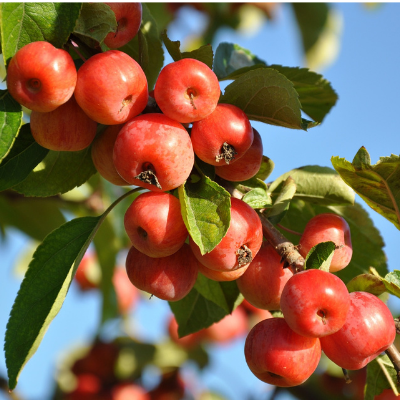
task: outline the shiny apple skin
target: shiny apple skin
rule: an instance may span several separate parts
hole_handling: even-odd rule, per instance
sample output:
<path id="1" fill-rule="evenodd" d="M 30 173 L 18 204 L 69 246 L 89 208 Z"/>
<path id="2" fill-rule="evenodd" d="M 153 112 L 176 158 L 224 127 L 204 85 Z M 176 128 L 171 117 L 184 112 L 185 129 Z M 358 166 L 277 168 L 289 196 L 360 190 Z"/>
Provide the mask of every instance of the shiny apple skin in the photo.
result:
<path id="1" fill-rule="evenodd" d="M 123 3 L 116 2 L 112 3 L 106 3 L 113 11 L 118 24 L 117 31 L 108 33 L 103 42 L 111 49 L 116 49 L 122 47 L 133 39 L 137 34 L 141 25 L 142 15 L 142 7 L 141 3 L 129 3 L 131 2 Z"/>
<path id="2" fill-rule="evenodd" d="M 179 123 L 162 114 L 144 114 L 136 117 L 124 125 L 117 138 L 114 147 L 113 161 L 116 168 L 121 177 L 131 184 L 139 186 L 157 192 L 168 191 L 176 188 L 186 181 L 189 176 L 194 164 L 194 154 L 190 138 L 185 128 Z M 162 189 L 152 184 L 143 182 L 135 177 L 145 170 L 148 163 L 152 165 Z"/>
<path id="3" fill-rule="evenodd" d="M 261 246 L 263 238 L 261 222 L 256 212 L 247 204 L 241 200 L 235 198 L 231 198 L 231 222 L 226 234 L 219 244 L 210 252 L 202 255 L 200 249 L 190 237 L 190 246 L 195 256 L 205 267 L 219 271 L 232 271 L 244 267 L 250 263 L 239 265 L 238 260 L 237 252 L 244 244 L 251 250 L 253 259 L 257 254 Z"/>
<path id="4" fill-rule="evenodd" d="M 210 115 L 203 119 L 193 123 L 191 135 L 194 150 L 197 156 L 206 163 L 216 166 L 220 166 L 227 165 L 226 161 L 222 159 L 218 161 L 216 159 L 221 153 L 221 148 L 225 142 L 234 147 L 236 154 L 234 159 L 229 162 L 229 166 L 241 158 L 250 147 L 254 138 L 253 130 L 245 113 L 239 108 L 233 105 L 220 103 Z"/>
<path id="5" fill-rule="evenodd" d="M 101 176 L 108 181 L 118 186 L 128 186 L 129 184 L 118 174 L 113 161 L 113 150 L 116 139 L 124 124 L 120 124 L 118 125 L 113 125 L 109 126 L 103 131 L 96 135 L 92 145 L 91 154 L 93 163 Z"/>
<path id="6" fill-rule="evenodd" d="M 32 111 L 30 118 L 30 124 L 32 136 L 41 146 L 54 151 L 79 151 L 88 147 L 93 141 L 96 135 L 97 123 L 88 117 L 80 107 L 73 96 L 69 100 L 52 111 L 44 113 L 42 112 Z"/>
<path id="7" fill-rule="evenodd" d="M 77 72 L 72 58 L 67 51 L 55 48 L 52 44 L 44 41 L 36 41 L 28 44 L 21 48 L 17 52 L 12 58 L 7 69 L 7 88 L 12 97 L 28 109 L 39 112 L 48 112 L 52 111 L 69 100 L 74 92 L 77 79 Z M 38 85 L 32 85 L 33 80 Z"/>
<path id="8" fill-rule="evenodd" d="M 155 258 L 149 257 L 136 249 L 132 246 L 128 253 L 126 261 L 126 268 L 128 276 L 133 285 L 163 300 L 172 301 L 178 301 L 187 295 L 193 287 L 197 278 L 198 270 L 198 263 L 187 244 L 184 244 L 177 252 L 172 255 L 167 257 Z"/>
<path id="9" fill-rule="evenodd" d="M 252 178 L 258 173 L 263 159 L 263 146 L 261 137 L 257 130 L 253 128 L 254 139 L 249 149 L 237 160 L 229 165 L 215 166 L 215 174 L 226 180 L 236 182 L 244 181 Z"/>
<path id="10" fill-rule="evenodd" d="M 200 262 L 199 265 L 199 272 L 206 277 L 212 280 L 220 282 L 237 280 L 240 277 L 244 274 L 250 264 L 248 264 L 241 268 L 235 270 L 229 271 L 219 271 L 208 268 L 202 264 Z"/>
<path id="11" fill-rule="evenodd" d="M 293 275 L 293 273 L 290 268 L 283 268 L 283 264 L 280 256 L 271 245 L 265 243 L 260 250 L 243 275 L 237 279 L 238 288 L 249 303 L 256 307 L 267 310 L 279 310 L 282 291 L 287 282 Z"/>
<path id="12" fill-rule="evenodd" d="M 352 247 L 350 229 L 348 224 L 344 218 L 338 215 L 326 213 L 324 214 L 319 214 L 309 220 L 304 230 L 299 242 L 299 251 L 302 256 L 306 257 L 311 248 L 321 242 L 332 241 L 341 248 L 336 249 L 330 266 L 330 272 L 336 272 L 344 268 L 350 263 L 352 256 Z"/>
<path id="13" fill-rule="evenodd" d="M 326 271 L 314 269 L 298 272 L 288 280 L 282 292 L 280 301 L 281 309 L 288 324 L 294 331 L 303 336 L 316 337 L 322 337 L 333 334 L 343 327 L 346 321 L 347 314 L 350 306 L 350 298 L 349 293 L 343 281 L 336 276 Z"/>
<path id="14" fill-rule="evenodd" d="M 220 88 L 217 76 L 206 64 L 198 60 L 189 58 L 185 58 L 167 65 L 162 69 L 157 79 L 154 91 L 155 100 L 163 113 L 173 119 L 182 123 L 189 123 L 203 119 L 212 113 L 216 107 L 220 96 Z"/>
<path id="15" fill-rule="evenodd" d="M 176 197 L 168 193 L 148 192 L 140 195 L 134 200 L 125 213 L 124 222 L 125 229 L 130 240 L 133 246 L 143 253 L 151 257 L 166 257 L 172 255 L 182 247 L 188 235 L 187 229 L 182 218 L 180 202 Z"/>
<path id="16" fill-rule="evenodd" d="M 350 306 L 344 326 L 334 334 L 321 338 L 321 343 L 322 349 L 328 358 L 341 367 L 350 370 L 357 370 L 362 368 L 384 351 L 393 343 L 396 335 L 396 331 L 393 317 L 389 309 L 378 297 L 366 292 L 352 292 L 350 295 Z"/>
<path id="17" fill-rule="evenodd" d="M 260 322 L 253 327 L 246 339 L 244 352 L 248 367 L 257 378 L 264 382 L 281 387 L 290 387 L 299 385 L 307 380 L 315 370 L 319 362 L 321 355 L 321 349 L 320 340 L 317 338 L 304 337 L 296 333 L 291 329 L 283 318 L 270 318 Z"/>
<path id="18" fill-rule="evenodd" d="M 97 54 L 91 57 L 79 68 L 75 92 L 75 96 L 78 103 L 88 116 L 99 123 L 106 125 L 115 125 L 124 123 L 141 113 L 147 104 L 148 98 L 148 89 L 146 77 L 141 67 L 135 60 L 125 53 L 118 50 L 110 50 L 103 53 Z"/>

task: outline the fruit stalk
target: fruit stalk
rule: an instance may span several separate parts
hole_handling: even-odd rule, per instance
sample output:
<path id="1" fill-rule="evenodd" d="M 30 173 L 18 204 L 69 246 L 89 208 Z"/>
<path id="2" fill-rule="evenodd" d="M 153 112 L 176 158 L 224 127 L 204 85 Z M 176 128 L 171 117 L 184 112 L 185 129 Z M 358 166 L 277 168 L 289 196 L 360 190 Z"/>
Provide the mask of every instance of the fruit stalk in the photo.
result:
<path id="1" fill-rule="evenodd" d="M 397 381 L 400 385 L 400 354 L 394 344 L 392 344 L 385 352 L 388 356 L 392 363 L 396 371 L 397 375 Z"/>

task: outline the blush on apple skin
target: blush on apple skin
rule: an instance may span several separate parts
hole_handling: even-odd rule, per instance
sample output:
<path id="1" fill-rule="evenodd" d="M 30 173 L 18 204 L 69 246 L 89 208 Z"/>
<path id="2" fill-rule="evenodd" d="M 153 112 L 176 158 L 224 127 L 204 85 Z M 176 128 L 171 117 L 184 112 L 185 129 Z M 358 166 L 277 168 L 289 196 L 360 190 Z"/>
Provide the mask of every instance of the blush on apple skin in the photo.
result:
<path id="1" fill-rule="evenodd" d="M 198 60 L 189 58 L 185 58 L 167 65 L 162 69 L 158 77 L 154 90 L 154 97 L 159 107 L 165 115 L 173 119 L 182 123 L 189 123 L 203 119 L 212 113 L 216 107 L 220 96 L 220 88 L 218 79 L 214 72 L 204 63 Z"/>
<path id="2" fill-rule="evenodd" d="M 194 163 L 194 154 L 192 144 L 187 131 L 181 124 L 162 114 L 152 113 L 138 116 L 126 123 L 120 132 L 115 142 L 113 156 L 114 164 L 120 176 L 132 185 L 140 186 L 153 191 L 159 192 L 172 190 L 184 183 L 191 173 Z M 161 188 L 151 183 L 144 182 L 136 177 L 147 169 L 153 170 Z"/>
<path id="3" fill-rule="evenodd" d="M 104 40 L 105 44 L 111 49 L 116 49 L 122 47 L 134 38 L 137 34 L 141 25 L 142 15 L 142 7 L 141 3 L 120 3 L 117 2 L 113 3 L 106 3 L 112 10 L 114 12 L 118 27 L 116 32 L 109 32 Z"/>
<path id="4" fill-rule="evenodd" d="M 37 41 L 28 44 L 21 48 L 17 52 L 12 58 L 7 69 L 7 88 L 12 97 L 25 107 L 33 111 L 42 112 L 51 112 L 61 105 L 65 103 L 70 99 L 74 92 L 77 79 L 77 72 L 73 59 L 66 50 L 56 48 L 51 44 L 44 41 Z"/>
<path id="5" fill-rule="evenodd" d="M 167 257 L 155 258 L 149 257 L 136 249 L 132 246 L 128 253 L 126 261 L 126 268 L 128 276 L 133 285 L 161 299 L 169 301 L 178 301 L 187 295 L 193 287 L 196 281 L 198 272 L 198 263 L 187 244 L 184 244 L 177 252 L 172 255 Z"/>
<path id="6" fill-rule="evenodd" d="M 321 347 L 319 338 L 309 338 L 299 335 L 289 328 L 286 322 L 283 318 L 271 318 L 260 322 L 253 327 L 246 339 L 244 353 L 249 368 L 258 379 L 269 384 L 281 387 L 289 387 L 299 385 L 307 380 L 315 370 L 319 362 L 321 355 Z"/>
<path id="7" fill-rule="evenodd" d="M 263 157 L 263 146 L 261 137 L 257 130 L 253 128 L 254 139 L 249 149 L 236 161 L 228 165 L 216 166 L 215 171 L 216 175 L 228 181 L 238 182 L 247 180 L 255 176 L 259 172 Z"/>
<path id="8" fill-rule="evenodd" d="M 133 246 L 143 253 L 151 257 L 166 257 L 172 255 L 182 247 L 188 235 L 187 229 L 182 218 L 180 202 L 176 197 L 168 193 L 148 192 L 140 195 L 134 200 L 125 213 L 124 222 L 125 229 Z"/>
<path id="9" fill-rule="evenodd" d="M 293 275 L 293 273 L 290 268 L 283 268 L 283 264 L 280 256 L 270 244 L 264 244 L 254 259 L 250 264 L 245 273 L 237 279 L 238 288 L 248 302 L 256 307 L 267 310 L 279 310 L 282 291 L 287 282 Z M 267 286 L 264 282 L 268 282 Z"/>
<path id="10" fill-rule="evenodd" d="M 252 260 L 256 256 L 261 246 L 263 238 L 261 222 L 256 212 L 247 204 L 241 200 L 235 198 L 231 198 L 231 220 L 230 225 L 226 234 L 219 244 L 210 252 L 202 255 L 200 249 L 193 240 L 189 237 L 189 243 L 196 258 L 207 268 L 226 272 L 233 271 L 244 267 L 252 261 L 239 265 L 238 250 L 245 246 L 251 250 L 252 254 Z"/>
<path id="11" fill-rule="evenodd" d="M 333 334 L 343 327 L 345 323 L 350 304 L 350 297 L 346 286 L 341 279 L 329 272 L 316 269 L 311 269 L 297 273 L 290 278 L 283 289 L 280 301 L 281 309 L 288 324 L 294 331 L 303 336 L 318 337 L 322 337 Z"/>
<path id="12" fill-rule="evenodd" d="M 103 53 L 97 54 L 89 58 L 78 70 L 75 92 L 75 98 L 80 106 L 90 118 L 104 125 L 115 125 L 124 123 L 141 113 L 147 104 L 148 98 L 148 89 L 146 76 L 138 63 L 127 54 L 118 50 L 110 50 Z"/>
<path id="13" fill-rule="evenodd" d="M 80 107 L 76 101 L 74 95 L 68 101 L 50 112 L 42 112 L 32 111 L 30 119 L 30 124 L 32 135 L 38 144 L 45 148 L 55 151 L 79 151 L 88 147 L 93 141 L 96 135 L 97 123 L 88 117 Z"/>
<path id="14" fill-rule="evenodd" d="M 389 347 L 393 342 L 396 336 L 396 330 L 392 314 L 388 308 L 378 297 L 366 292 L 353 292 L 349 294 L 350 300 L 350 305 L 345 324 L 340 330 L 333 334 L 320 339 L 322 348 L 325 354 L 335 363 L 341 367 L 350 370 L 355 370 L 360 369 L 366 365 Z"/>
<path id="15" fill-rule="evenodd" d="M 350 263 L 352 256 L 352 246 L 349 226 L 345 219 L 340 216 L 335 214 L 326 213 L 324 214 L 320 214 L 309 220 L 300 239 L 299 246 L 299 251 L 302 256 L 306 257 L 311 248 L 322 242 L 331 241 L 335 243 L 339 248 L 335 250 L 333 258 L 331 262 L 330 272 L 336 272 L 344 268 Z"/>

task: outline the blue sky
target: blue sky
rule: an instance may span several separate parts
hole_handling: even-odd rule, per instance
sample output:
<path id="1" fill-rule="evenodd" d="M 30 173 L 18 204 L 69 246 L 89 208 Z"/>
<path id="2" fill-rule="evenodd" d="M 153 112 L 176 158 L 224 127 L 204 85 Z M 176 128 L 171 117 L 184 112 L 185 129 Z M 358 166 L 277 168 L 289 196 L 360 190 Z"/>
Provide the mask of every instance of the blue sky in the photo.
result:
<path id="1" fill-rule="evenodd" d="M 339 156 L 351 161 L 360 147 L 364 145 L 371 155 L 372 163 L 376 163 L 380 157 L 400 153 L 400 137 L 397 117 L 400 112 L 400 82 L 398 78 L 400 31 L 400 4 L 383 4 L 375 10 L 369 10 L 361 3 L 335 3 L 333 7 L 342 15 L 343 29 L 339 54 L 335 61 L 321 72 L 330 82 L 339 95 L 339 100 L 322 125 L 307 132 L 297 131 L 260 124 L 254 124 L 262 136 L 265 154 L 275 162 L 275 170 L 269 179 L 274 179 L 293 168 L 308 165 L 332 166 L 329 159 L 333 156 Z M 24 399 L 44 400 L 48 398 L 56 363 L 62 352 L 79 342 L 83 343 L 91 338 L 97 326 L 99 306 L 99 297 L 95 294 L 81 295 L 73 286 L 61 311 L 51 325 L 38 351 L 28 363 L 21 375 L 17 389 Z M 220 42 L 232 42 L 241 45 L 269 63 L 290 66 L 304 66 L 299 39 L 289 5 L 282 4 L 275 21 L 265 24 L 257 34 L 249 37 L 237 34 L 229 29 L 223 29 L 217 36 L 214 45 Z M 244 361 L 243 350 L 244 340 L 240 340 L 222 348 L 211 348 L 211 365 L 203 377 L 202 386 L 219 391 L 231 400 L 242 400 L 250 392 L 257 398 L 265 398 L 265 392 L 271 388 L 257 380 L 249 371 Z M 0 244 L 1 263 L 0 274 L 0 336 L 3 337 L 9 313 L 20 284 L 20 279 L 13 274 L 13 265 L 17 257 L 25 248 L 27 238 L 13 231 L 5 242 Z M 156 298 L 149 302 L 143 301 L 135 313 L 132 327 L 142 339 L 153 340 L 165 336 L 165 324 L 168 314 L 168 305 Z M 370 215 L 385 240 L 389 270 L 400 269 L 396 252 L 399 241 L 399 231 L 382 217 L 370 211 Z M 172 40 L 183 40 L 191 28 L 195 29 L 202 20 L 197 13 L 183 12 L 185 22 L 170 28 L 169 35 Z M 397 301 L 389 300 L 395 317 L 400 314 L 400 307 Z M 4 355 L 0 352 L 0 374 L 6 376 Z"/>

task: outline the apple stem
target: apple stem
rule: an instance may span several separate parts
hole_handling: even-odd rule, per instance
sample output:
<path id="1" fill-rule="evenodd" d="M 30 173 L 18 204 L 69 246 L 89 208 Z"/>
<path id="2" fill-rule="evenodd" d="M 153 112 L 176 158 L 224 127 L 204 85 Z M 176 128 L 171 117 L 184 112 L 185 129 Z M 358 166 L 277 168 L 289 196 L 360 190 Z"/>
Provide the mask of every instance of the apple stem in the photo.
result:
<path id="1" fill-rule="evenodd" d="M 264 236 L 267 240 L 275 249 L 281 257 L 281 260 L 284 264 L 284 268 L 291 267 L 293 273 L 299 272 L 305 269 L 304 268 L 305 260 L 298 251 L 295 245 L 288 240 L 262 213 L 262 210 L 259 215 L 262 225 L 263 231 Z"/>
<path id="2" fill-rule="evenodd" d="M 283 230 L 287 231 L 287 232 L 297 236 L 301 236 L 302 234 L 300 233 L 283 226 L 284 225 L 282 225 L 278 223 L 277 226 Z"/>
<path id="3" fill-rule="evenodd" d="M 345 380 L 346 384 L 348 384 L 352 382 L 352 381 L 347 370 L 348 369 L 342 368 L 342 370 Z"/>
<path id="4" fill-rule="evenodd" d="M 399 318 L 395 318 L 394 320 L 396 329 L 396 333 L 399 334 L 400 334 L 400 320 Z"/>
<path id="5" fill-rule="evenodd" d="M 389 348 L 385 350 L 386 355 L 387 354 L 395 369 L 397 374 L 397 381 L 400 385 L 400 354 L 394 344 L 392 344 Z"/>

